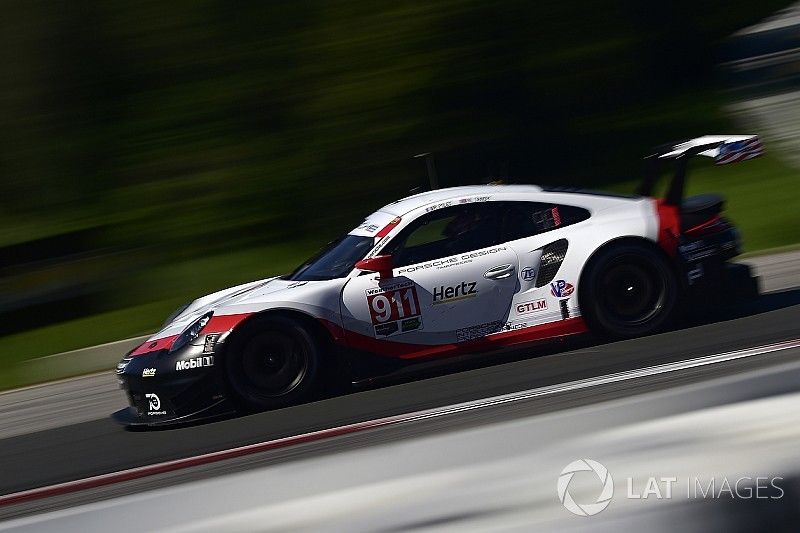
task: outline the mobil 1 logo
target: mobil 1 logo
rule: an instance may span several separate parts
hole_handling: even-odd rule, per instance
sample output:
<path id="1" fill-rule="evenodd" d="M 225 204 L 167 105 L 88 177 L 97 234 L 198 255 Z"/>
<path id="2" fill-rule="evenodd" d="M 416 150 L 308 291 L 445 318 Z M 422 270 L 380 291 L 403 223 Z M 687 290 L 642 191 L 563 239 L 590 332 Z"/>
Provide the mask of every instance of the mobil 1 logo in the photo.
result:
<path id="1" fill-rule="evenodd" d="M 214 365 L 214 356 L 203 356 L 190 359 L 176 361 L 176 370 L 180 371 L 205 367 L 209 367 Z"/>

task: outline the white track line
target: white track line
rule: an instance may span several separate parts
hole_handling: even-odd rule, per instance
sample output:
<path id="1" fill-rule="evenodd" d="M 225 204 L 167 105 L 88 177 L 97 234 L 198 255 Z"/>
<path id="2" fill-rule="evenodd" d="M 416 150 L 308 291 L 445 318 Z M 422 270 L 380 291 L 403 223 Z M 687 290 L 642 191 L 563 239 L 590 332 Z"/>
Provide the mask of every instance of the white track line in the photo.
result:
<path id="1" fill-rule="evenodd" d="M 794 348 L 800 348 L 800 338 L 776 343 L 701 357 L 579 380 L 445 406 L 423 410 L 341 426 L 180 459 L 134 468 L 0 496 L 0 506 L 7 505 L 69 493 L 216 462 L 242 456 L 343 435 L 357 433 L 371 429 L 442 417 L 540 397 L 693 368 L 711 365 Z"/>

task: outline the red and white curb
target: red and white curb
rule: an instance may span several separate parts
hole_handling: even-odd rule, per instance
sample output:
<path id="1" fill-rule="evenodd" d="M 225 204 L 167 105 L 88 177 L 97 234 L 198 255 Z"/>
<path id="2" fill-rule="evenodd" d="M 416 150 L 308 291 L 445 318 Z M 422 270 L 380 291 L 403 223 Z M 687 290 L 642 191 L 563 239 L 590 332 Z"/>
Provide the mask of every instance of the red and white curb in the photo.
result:
<path id="1" fill-rule="evenodd" d="M 335 427 L 175 460 L 119 471 L 0 496 L 0 507 L 104 486 L 212 463 L 258 453 L 365 431 L 372 429 L 426 420 L 566 392 L 709 365 L 800 347 L 800 338 L 771 344 L 621 372 L 476 400 Z"/>

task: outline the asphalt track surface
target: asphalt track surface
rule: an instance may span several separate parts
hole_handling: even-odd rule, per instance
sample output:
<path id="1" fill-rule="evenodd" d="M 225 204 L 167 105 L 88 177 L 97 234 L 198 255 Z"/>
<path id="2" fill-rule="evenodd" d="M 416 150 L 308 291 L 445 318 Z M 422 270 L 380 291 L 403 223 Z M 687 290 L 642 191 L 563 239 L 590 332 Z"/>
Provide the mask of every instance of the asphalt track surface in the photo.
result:
<path id="1" fill-rule="evenodd" d="M 448 373 L 412 382 L 393 385 L 272 412 L 171 430 L 134 432 L 124 430 L 105 417 L 50 427 L 37 431 L 12 434 L 0 441 L 0 495 L 169 460 L 361 421 L 670 362 L 793 339 L 800 337 L 800 289 L 789 289 L 763 296 L 758 302 L 714 311 L 678 330 L 661 335 L 488 365 L 461 372 Z M 276 451 L 248 459 L 130 484 L 117 491 L 106 489 L 101 497 L 203 477 L 243 468 L 256 461 L 262 464 L 367 445 L 386 439 L 410 438 L 428 432 L 482 424 L 491 421 L 549 412 L 680 384 L 797 360 L 797 349 L 668 375 L 559 395 L 518 406 L 407 427 L 384 430 Z M 83 394 L 88 410 L 105 408 L 111 393 L 88 387 Z M 60 410 L 57 396 L 38 404 L 27 416 Z M 565 347 L 551 346 L 546 349 L 551 352 Z M 92 395 L 103 399 L 93 404 Z M 0 516 L 14 515 L 8 513 L 0 509 Z M 69 504 L 69 497 L 60 504 Z"/>

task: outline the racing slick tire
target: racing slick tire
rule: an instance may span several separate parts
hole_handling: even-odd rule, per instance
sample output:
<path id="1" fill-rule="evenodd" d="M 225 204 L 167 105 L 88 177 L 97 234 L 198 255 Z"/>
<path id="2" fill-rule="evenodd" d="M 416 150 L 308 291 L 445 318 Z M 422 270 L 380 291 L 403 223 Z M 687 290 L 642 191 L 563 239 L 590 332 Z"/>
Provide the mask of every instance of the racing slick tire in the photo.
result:
<path id="1" fill-rule="evenodd" d="M 672 322 L 678 305 L 679 287 L 675 272 L 661 251 L 645 244 L 631 243 L 620 243 L 601 250 L 591 260 L 582 276 L 579 295 L 582 312 L 591 331 L 599 337 L 612 340 L 644 336 L 665 330 Z"/>
<path id="2" fill-rule="evenodd" d="M 319 390 L 322 377 L 321 352 L 318 341 L 300 322 L 282 316 L 271 316 L 252 320 L 245 324 L 241 331 L 235 332 L 225 352 L 224 369 L 231 395 L 238 408 L 244 411 L 263 411 L 297 404 L 312 399 Z"/>

